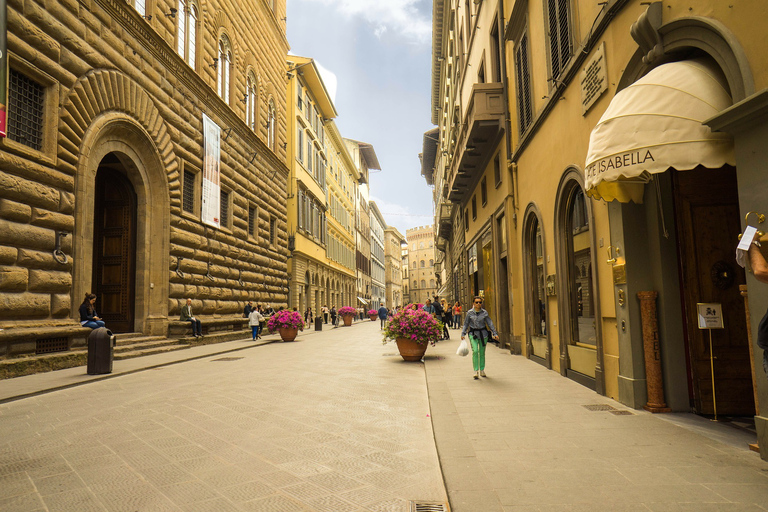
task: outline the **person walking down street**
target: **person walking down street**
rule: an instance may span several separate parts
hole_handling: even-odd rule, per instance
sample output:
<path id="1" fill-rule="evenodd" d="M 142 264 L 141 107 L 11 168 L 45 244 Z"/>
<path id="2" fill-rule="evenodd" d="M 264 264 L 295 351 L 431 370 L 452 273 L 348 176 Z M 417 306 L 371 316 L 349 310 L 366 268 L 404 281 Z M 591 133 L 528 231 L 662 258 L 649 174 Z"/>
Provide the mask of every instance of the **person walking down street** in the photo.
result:
<path id="1" fill-rule="evenodd" d="M 194 317 L 191 306 L 192 302 L 191 298 L 187 298 L 186 305 L 182 307 L 181 311 L 180 320 L 183 321 L 188 321 L 191 323 L 193 334 L 196 338 L 202 338 L 202 330 L 201 321 Z"/>
<path id="2" fill-rule="evenodd" d="M 254 341 L 261 338 L 260 333 L 260 327 L 261 323 L 264 319 L 258 308 L 254 308 L 249 315 L 249 325 L 252 331 L 252 337 Z"/>
<path id="3" fill-rule="evenodd" d="M 490 333 L 493 339 L 498 341 L 499 337 L 487 311 L 482 307 L 483 303 L 483 299 L 477 295 L 473 302 L 473 308 L 467 312 L 461 334 L 461 339 L 463 340 L 468 331 L 473 354 L 473 359 L 474 379 L 478 379 L 481 376 L 486 378 L 485 367 L 485 354 L 488 334 Z"/>
<path id="4" fill-rule="evenodd" d="M 323 323 L 326 324 L 328 323 L 329 315 L 329 309 L 325 304 L 321 309 L 323 317 Z"/>
<path id="5" fill-rule="evenodd" d="M 383 330 L 384 327 L 388 317 L 389 312 L 384 303 L 383 302 L 378 310 L 378 316 L 380 320 L 380 330 Z"/>
<path id="6" fill-rule="evenodd" d="M 96 329 L 101 327 L 105 327 L 105 323 L 96 313 L 94 304 L 95 304 L 97 297 L 95 294 L 90 293 L 86 293 L 83 303 L 80 305 L 79 310 L 80 320 L 81 326 Z"/>
<path id="7" fill-rule="evenodd" d="M 461 328 L 461 321 L 462 307 L 459 301 L 457 301 L 453 307 L 453 328 L 457 329 Z"/>
<path id="8" fill-rule="evenodd" d="M 435 295 L 433 305 L 436 318 L 441 322 L 443 322 L 443 331 L 441 339 L 445 340 L 449 339 L 449 334 L 444 320 L 445 316 L 445 311 L 443 308 L 443 304 L 439 298 L 439 296 Z"/>
<path id="9" fill-rule="evenodd" d="M 330 314 L 331 322 L 334 327 L 338 327 L 337 320 L 337 311 L 335 305 L 333 305 L 330 310 Z"/>

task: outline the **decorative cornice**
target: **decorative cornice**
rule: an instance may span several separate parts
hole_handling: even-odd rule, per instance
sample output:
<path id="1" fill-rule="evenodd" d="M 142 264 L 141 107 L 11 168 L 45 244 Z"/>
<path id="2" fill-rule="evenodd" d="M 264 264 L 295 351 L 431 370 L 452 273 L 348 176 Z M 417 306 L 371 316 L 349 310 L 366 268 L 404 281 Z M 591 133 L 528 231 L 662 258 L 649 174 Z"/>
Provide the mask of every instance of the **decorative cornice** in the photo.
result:
<path id="1" fill-rule="evenodd" d="M 630 31 L 632 38 L 636 41 L 643 56 L 642 62 L 647 65 L 652 65 L 660 57 L 664 55 L 664 47 L 662 37 L 659 30 L 662 25 L 662 2 L 658 1 L 650 4 L 644 13 L 631 26 Z"/>

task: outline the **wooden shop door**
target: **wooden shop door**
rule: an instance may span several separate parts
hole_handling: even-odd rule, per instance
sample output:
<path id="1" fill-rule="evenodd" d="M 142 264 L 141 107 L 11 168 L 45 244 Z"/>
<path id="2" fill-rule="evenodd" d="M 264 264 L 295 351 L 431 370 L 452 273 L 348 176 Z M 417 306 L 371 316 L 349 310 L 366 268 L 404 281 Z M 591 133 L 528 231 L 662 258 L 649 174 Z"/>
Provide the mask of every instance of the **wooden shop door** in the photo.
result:
<path id="1" fill-rule="evenodd" d="M 698 328 L 697 303 L 722 303 L 724 329 L 712 330 L 715 394 L 718 415 L 754 415 L 754 409 L 749 352 L 744 303 L 739 291 L 739 285 L 745 283 L 745 272 L 735 261 L 735 248 L 740 231 L 740 214 L 735 169 L 728 167 L 715 170 L 699 168 L 694 170 L 675 173 L 675 190 L 681 278 L 685 320 L 684 325 L 690 366 L 689 383 L 694 408 L 697 413 L 711 415 L 714 411 L 710 359 L 709 332 Z"/>
<path id="2" fill-rule="evenodd" d="M 116 333 L 134 332 L 136 216 L 136 198 L 132 185 L 118 169 L 122 165 L 114 155 L 108 155 L 101 163 L 96 176 L 96 191 L 94 215 L 94 292 L 97 296 L 96 310 L 106 323 L 107 328 Z"/>

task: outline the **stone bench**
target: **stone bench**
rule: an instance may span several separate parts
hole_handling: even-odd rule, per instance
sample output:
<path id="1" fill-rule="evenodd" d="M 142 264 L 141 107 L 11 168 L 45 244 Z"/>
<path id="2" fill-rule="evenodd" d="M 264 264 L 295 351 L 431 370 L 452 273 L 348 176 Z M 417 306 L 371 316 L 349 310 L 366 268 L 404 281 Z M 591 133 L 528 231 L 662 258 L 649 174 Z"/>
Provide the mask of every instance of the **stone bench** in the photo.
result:
<path id="1" fill-rule="evenodd" d="M 38 344 L 45 344 L 52 341 L 58 345 L 66 346 L 66 350 L 85 347 L 87 343 L 87 339 L 92 330 L 77 323 L 55 326 L 42 325 L 25 327 L 11 327 L 0 329 L 0 346 L 5 348 L 4 353 L 0 353 L 0 356 L 12 356 L 26 354 L 35 354 L 38 350 Z"/>
<path id="2" fill-rule="evenodd" d="M 241 316 L 234 317 L 213 317 L 195 316 L 201 321 L 203 334 L 206 335 L 210 333 L 226 331 L 234 331 L 243 330 L 248 328 L 248 319 Z M 193 333 L 190 321 L 172 320 L 168 324 L 168 336 L 184 337 Z"/>

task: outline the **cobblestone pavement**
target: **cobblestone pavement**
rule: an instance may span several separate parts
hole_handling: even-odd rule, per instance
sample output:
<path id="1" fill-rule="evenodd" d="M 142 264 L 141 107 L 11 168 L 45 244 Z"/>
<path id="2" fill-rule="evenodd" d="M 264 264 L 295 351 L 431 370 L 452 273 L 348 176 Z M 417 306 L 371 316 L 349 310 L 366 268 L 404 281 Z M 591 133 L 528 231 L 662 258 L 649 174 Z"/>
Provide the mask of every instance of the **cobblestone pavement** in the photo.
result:
<path id="1" fill-rule="evenodd" d="M 362 322 L 352 326 L 300 335 L 296 342 L 270 344 L 98 381 L 0 405 L 0 511 L 216 511 L 407 512 L 410 500 L 446 502 L 446 497 L 434 444 L 423 363 L 403 363 L 393 345 L 382 345 L 378 322 Z M 42 389 L 55 387 L 58 381 L 76 381 L 81 368 L 0 383 L 8 388 L 31 381 Z"/>
<path id="2" fill-rule="evenodd" d="M 435 438 L 453 512 L 595 512 L 599 511 L 666 512 L 751 512 L 768 510 L 768 463 L 747 448 L 748 442 L 755 442 L 754 435 L 689 414 L 655 415 L 642 410 L 631 410 L 529 360 L 488 345 L 486 378 L 473 380 L 471 357 L 457 357 L 458 331 L 451 331 L 452 340 L 427 349 L 426 369 Z"/>

